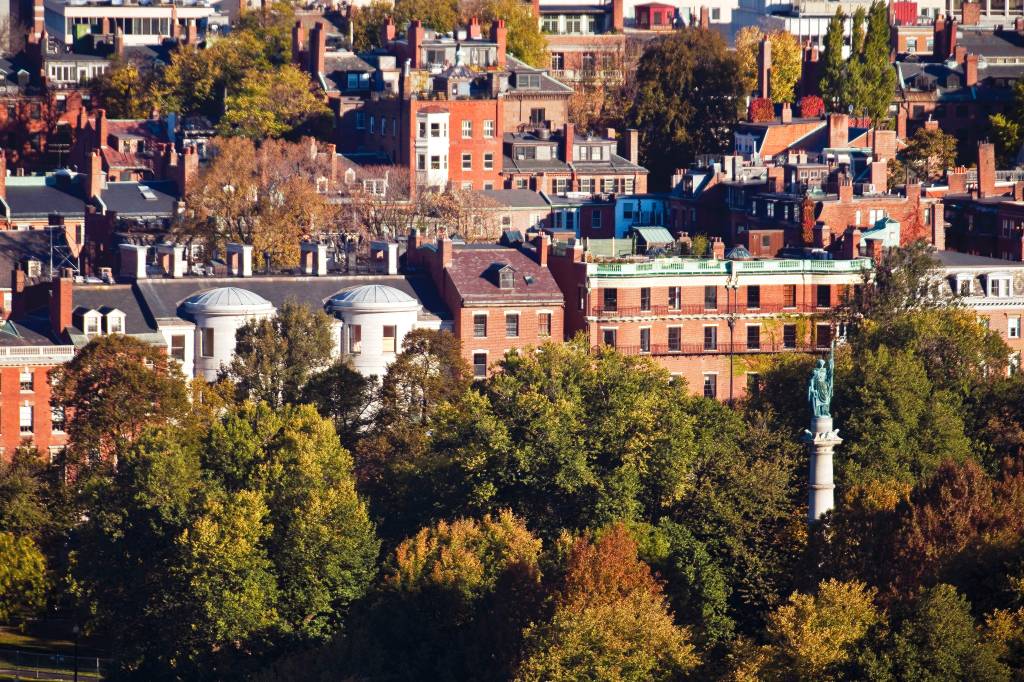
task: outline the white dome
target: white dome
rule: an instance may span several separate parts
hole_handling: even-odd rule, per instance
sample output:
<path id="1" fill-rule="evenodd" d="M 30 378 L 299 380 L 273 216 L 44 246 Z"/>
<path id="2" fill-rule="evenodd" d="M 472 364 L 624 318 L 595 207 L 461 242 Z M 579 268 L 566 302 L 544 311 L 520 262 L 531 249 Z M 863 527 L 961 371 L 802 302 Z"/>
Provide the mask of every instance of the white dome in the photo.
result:
<path id="1" fill-rule="evenodd" d="M 328 307 L 331 311 L 350 310 L 385 310 L 390 311 L 415 310 L 419 309 L 419 301 L 400 290 L 386 285 L 373 284 L 359 286 L 344 290 L 334 295 L 328 302 Z"/>
<path id="2" fill-rule="evenodd" d="M 184 304 L 187 311 L 192 313 L 211 314 L 260 313 L 273 311 L 274 307 L 269 301 L 250 291 L 235 287 L 221 287 L 197 294 L 187 299 Z"/>

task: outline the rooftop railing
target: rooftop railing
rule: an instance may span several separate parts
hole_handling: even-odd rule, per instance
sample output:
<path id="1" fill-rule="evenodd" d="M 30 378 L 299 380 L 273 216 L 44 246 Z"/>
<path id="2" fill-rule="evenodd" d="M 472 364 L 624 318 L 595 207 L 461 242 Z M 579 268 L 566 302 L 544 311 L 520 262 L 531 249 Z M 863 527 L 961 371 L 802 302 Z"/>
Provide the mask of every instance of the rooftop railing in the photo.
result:
<path id="1" fill-rule="evenodd" d="M 600 276 L 639 276 L 668 274 L 687 275 L 756 273 L 858 273 L 870 270 L 873 262 L 868 258 L 860 258 L 847 260 L 814 260 L 786 259 L 734 261 L 706 259 L 670 258 L 659 258 L 641 262 L 603 263 L 591 263 L 588 267 L 588 274 Z"/>

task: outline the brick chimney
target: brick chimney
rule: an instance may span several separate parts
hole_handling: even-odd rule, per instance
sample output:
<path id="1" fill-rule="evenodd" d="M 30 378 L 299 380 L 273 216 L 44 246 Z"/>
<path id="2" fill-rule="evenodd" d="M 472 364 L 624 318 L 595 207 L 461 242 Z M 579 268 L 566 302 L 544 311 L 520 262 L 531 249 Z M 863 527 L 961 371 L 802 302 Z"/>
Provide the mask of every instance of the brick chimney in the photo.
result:
<path id="1" fill-rule="evenodd" d="M 73 279 L 68 271 L 63 271 L 59 277 L 53 279 L 49 307 L 51 330 L 55 336 L 61 336 L 66 328 L 70 327 L 72 323 L 73 299 Z"/>
<path id="2" fill-rule="evenodd" d="M 118 28 L 113 38 L 113 52 L 118 57 L 124 57 L 124 37 L 122 29 Z"/>
<path id="3" fill-rule="evenodd" d="M 185 44 L 194 46 L 198 44 L 198 26 L 195 19 L 189 19 L 186 29 Z"/>
<path id="4" fill-rule="evenodd" d="M 440 237 L 438 240 L 438 246 L 437 250 L 439 255 L 441 266 L 443 268 L 447 268 L 451 266 L 453 262 L 453 243 L 451 239 L 447 237 Z"/>
<path id="5" fill-rule="evenodd" d="M 978 55 L 974 54 L 967 54 L 964 60 L 965 86 L 972 87 L 978 84 Z"/>
<path id="6" fill-rule="evenodd" d="M 870 182 L 875 187 L 875 192 L 882 193 L 886 192 L 887 186 L 888 163 L 884 160 L 871 162 L 870 173 Z"/>
<path id="7" fill-rule="evenodd" d="M 952 52 L 952 57 L 955 62 L 959 64 L 963 64 L 967 55 L 967 48 L 963 45 L 956 45 Z"/>
<path id="8" fill-rule="evenodd" d="M 1013 188 L 1013 201 L 1024 201 L 1024 181 L 1015 181 Z"/>
<path id="9" fill-rule="evenodd" d="M 875 129 L 873 132 L 873 140 L 872 151 L 876 160 L 887 160 L 895 158 L 897 149 L 897 133 L 893 130 L 881 130 Z"/>
<path id="10" fill-rule="evenodd" d="M 852 180 L 845 174 L 841 174 L 837 180 L 837 190 L 839 202 L 842 204 L 848 204 L 852 202 L 853 198 L 853 187 Z"/>
<path id="11" fill-rule="evenodd" d="M 100 197 L 105 184 L 106 178 L 102 166 L 102 159 L 100 150 L 94 149 L 89 156 L 88 183 L 88 199 L 92 200 Z"/>
<path id="12" fill-rule="evenodd" d="M 474 16 L 470 19 L 467 29 L 469 39 L 474 40 L 480 40 L 482 37 L 482 29 L 478 17 Z"/>
<path id="13" fill-rule="evenodd" d="M 303 53 L 306 42 L 306 31 L 301 21 L 296 21 L 292 29 L 292 63 L 299 66 L 303 65 Z"/>
<path id="14" fill-rule="evenodd" d="M 947 186 L 949 194 L 962 194 L 966 192 L 966 179 L 967 169 L 963 166 L 952 169 L 948 169 L 946 173 Z"/>
<path id="15" fill-rule="evenodd" d="M 45 9 L 43 0 L 33 0 L 33 34 L 38 37 L 42 35 L 45 31 Z"/>
<path id="16" fill-rule="evenodd" d="M 622 32 L 624 29 L 624 23 L 623 0 L 612 0 L 612 27 L 615 31 Z"/>
<path id="17" fill-rule="evenodd" d="M 920 183 L 915 181 L 909 181 L 905 186 L 905 194 L 908 205 L 915 206 L 920 204 L 922 189 Z"/>
<path id="18" fill-rule="evenodd" d="M 934 247 L 938 250 L 945 250 L 945 233 L 944 204 L 941 202 L 936 202 L 932 205 L 931 222 L 931 240 Z"/>
<path id="19" fill-rule="evenodd" d="M 828 129 L 828 144 L 829 148 L 846 148 L 849 144 L 849 120 L 847 114 L 831 113 L 828 117 L 827 125 Z"/>
<path id="20" fill-rule="evenodd" d="M 382 45 L 386 46 L 395 40 L 397 29 L 393 17 L 388 16 L 385 23 L 381 29 L 381 35 Z"/>
<path id="21" fill-rule="evenodd" d="M 537 260 L 539 265 L 546 268 L 548 266 L 548 262 L 550 242 L 550 238 L 548 234 L 542 231 L 536 239 Z"/>
<path id="22" fill-rule="evenodd" d="M 572 164 L 574 160 L 574 124 L 569 122 L 564 123 L 563 134 L 564 156 L 563 161 L 568 164 Z"/>
<path id="23" fill-rule="evenodd" d="M 9 310 L 5 310 L 6 319 L 20 319 L 24 317 L 27 311 L 25 298 L 24 294 L 26 277 L 26 272 L 21 267 L 12 270 L 11 293 L 11 306 Z"/>
<path id="24" fill-rule="evenodd" d="M 995 162 L 994 147 L 993 143 L 983 142 L 978 144 L 978 189 L 979 197 L 983 198 L 995 196 Z"/>
<path id="25" fill-rule="evenodd" d="M 499 19 L 494 22 L 491 31 L 491 40 L 497 44 L 496 53 L 498 69 L 504 69 L 506 65 L 507 39 L 507 29 L 504 19 Z"/>
<path id="26" fill-rule="evenodd" d="M 962 3 L 961 10 L 961 24 L 965 26 L 974 26 L 980 24 L 981 12 L 980 3 L 972 0 L 966 0 Z"/>
<path id="27" fill-rule="evenodd" d="M 758 96 L 761 98 L 770 99 L 770 84 L 771 54 L 771 44 L 769 39 L 766 37 L 760 41 L 758 56 Z"/>
<path id="28" fill-rule="evenodd" d="M 417 20 L 411 21 L 407 30 L 407 40 L 409 53 L 408 57 L 411 61 L 411 68 L 417 69 L 422 66 L 421 59 L 421 51 L 422 45 L 425 39 L 425 30 L 421 21 Z M 503 58 L 499 51 L 499 63 L 502 63 Z"/>
<path id="29" fill-rule="evenodd" d="M 326 37 L 327 27 L 323 21 L 318 21 L 310 33 L 309 48 L 309 70 L 314 75 L 323 73 L 325 69 Z"/>
<path id="30" fill-rule="evenodd" d="M 618 154 L 633 164 L 638 164 L 639 148 L 639 134 L 637 129 L 630 128 L 625 131 L 623 135 L 618 138 L 618 143 L 617 148 Z"/>
<path id="31" fill-rule="evenodd" d="M 701 5 L 699 12 L 699 28 L 703 30 L 708 30 L 710 27 L 709 11 L 708 7 Z"/>
<path id="32" fill-rule="evenodd" d="M 826 223 L 818 220 L 813 229 L 814 248 L 825 249 L 831 245 L 832 237 L 831 230 Z"/>
<path id="33" fill-rule="evenodd" d="M 844 259 L 851 259 L 859 257 L 860 253 L 859 251 L 861 238 L 861 231 L 855 227 L 846 233 L 846 238 L 842 244 L 842 255 Z"/>
<path id="34" fill-rule="evenodd" d="M 108 146 L 108 127 L 105 109 L 100 108 L 96 110 L 95 116 L 94 127 L 96 135 L 96 147 Z"/>
<path id="35" fill-rule="evenodd" d="M 783 124 L 792 123 L 792 109 L 790 103 L 787 102 L 782 104 L 781 115 L 781 121 Z"/>
<path id="36" fill-rule="evenodd" d="M 177 9 L 177 4 L 172 4 L 170 26 L 171 33 L 170 37 L 176 40 L 180 35 L 180 28 Z"/>
<path id="37" fill-rule="evenodd" d="M 183 198 L 198 175 L 199 169 L 199 157 L 196 148 L 190 145 L 184 149 L 177 164 L 175 169 L 176 175 L 175 180 L 178 186 L 179 195 Z"/>
<path id="38" fill-rule="evenodd" d="M 711 248 L 712 258 L 719 260 L 724 260 L 725 256 L 725 245 L 721 238 L 717 237 L 713 237 L 711 244 Z"/>

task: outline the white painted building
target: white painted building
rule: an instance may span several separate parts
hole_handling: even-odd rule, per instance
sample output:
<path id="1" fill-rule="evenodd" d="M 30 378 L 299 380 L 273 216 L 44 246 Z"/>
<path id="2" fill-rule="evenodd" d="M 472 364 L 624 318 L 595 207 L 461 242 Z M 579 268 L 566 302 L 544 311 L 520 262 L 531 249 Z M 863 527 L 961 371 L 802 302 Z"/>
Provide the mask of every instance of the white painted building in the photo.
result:
<path id="1" fill-rule="evenodd" d="M 237 330 L 251 320 L 265 319 L 273 316 L 276 310 L 273 304 L 250 291 L 235 286 L 228 286 L 208 290 L 189 298 L 182 307 L 194 318 L 195 330 L 193 343 L 194 371 L 195 376 L 201 376 L 208 381 L 215 381 L 222 369 L 230 365 L 234 353 Z"/>
<path id="2" fill-rule="evenodd" d="M 355 368 L 366 376 L 382 376 L 401 348 L 404 338 L 410 331 L 419 326 L 419 315 L 422 309 L 419 301 L 404 292 L 392 287 L 380 284 L 368 284 L 347 289 L 332 297 L 327 304 L 327 310 L 341 320 L 340 333 L 336 336 L 341 353 L 347 354 Z"/>

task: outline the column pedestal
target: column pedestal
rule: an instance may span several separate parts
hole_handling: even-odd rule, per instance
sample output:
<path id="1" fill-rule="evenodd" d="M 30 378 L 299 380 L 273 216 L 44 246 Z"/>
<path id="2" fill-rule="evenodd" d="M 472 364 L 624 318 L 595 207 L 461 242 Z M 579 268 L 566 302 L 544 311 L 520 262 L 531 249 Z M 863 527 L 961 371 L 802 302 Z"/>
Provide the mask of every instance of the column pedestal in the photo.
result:
<path id="1" fill-rule="evenodd" d="M 804 432 L 803 441 L 808 444 L 809 456 L 809 479 L 808 522 L 812 523 L 834 507 L 833 449 L 843 441 L 838 435 L 838 430 L 832 428 L 832 417 L 814 417 L 811 422 L 811 428 Z"/>

